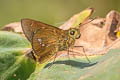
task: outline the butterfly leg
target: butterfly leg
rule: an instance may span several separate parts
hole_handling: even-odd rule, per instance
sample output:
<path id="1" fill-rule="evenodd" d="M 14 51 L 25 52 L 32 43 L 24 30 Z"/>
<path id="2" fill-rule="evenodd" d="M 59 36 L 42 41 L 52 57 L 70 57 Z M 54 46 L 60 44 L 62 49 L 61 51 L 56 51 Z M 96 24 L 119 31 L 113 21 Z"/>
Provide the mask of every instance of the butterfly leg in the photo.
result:
<path id="1" fill-rule="evenodd" d="M 91 62 L 87 56 L 85 52 L 85 50 L 83 46 L 82 46 L 73 46 L 78 48 L 81 47 L 83 50 L 83 52 L 85 56 L 89 63 L 91 63 Z"/>
<path id="2" fill-rule="evenodd" d="M 69 47 L 67 51 L 68 51 L 67 53 L 69 61 L 69 64 L 72 68 L 72 65 L 70 59 L 70 53 L 68 52 L 70 52 Z"/>
<path id="3" fill-rule="evenodd" d="M 57 57 L 57 53 L 56 52 L 53 62 L 51 64 L 48 68 L 49 69 L 53 64 L 54 66 L 54 63 Z"/>
<path id="4" fill-rule="evenodd" d="M 73 47 L 70 51 L 69 49 L 69 52 L 74 52 L 73 49 Z M 76 55 L 74 54 L 72 54 L 75 59 L 76 57 Z"/>

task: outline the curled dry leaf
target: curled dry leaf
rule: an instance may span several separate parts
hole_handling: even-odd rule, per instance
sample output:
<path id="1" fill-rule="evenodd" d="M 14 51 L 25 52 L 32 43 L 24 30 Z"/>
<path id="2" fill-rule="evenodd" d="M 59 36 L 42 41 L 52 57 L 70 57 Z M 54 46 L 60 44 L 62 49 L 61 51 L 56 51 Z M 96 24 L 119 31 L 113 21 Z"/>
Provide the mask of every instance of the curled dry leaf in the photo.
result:
<path id="1" fill-rule="evenodd" d="M 116 32 L 119 31 L 120 25 L 120 14 L 118 12 L 114 11 L 110 11 L 108 15 L 106 17 L 106 23 L 104 29 L 106 33 L 106 45 L 109 45 L 110 44 L 117 39 Z"/>
<path id="2" fill-rule="evenodd" d="M 6 25 L 1 29 L 4 31 L 12 31 L 18 33 L 23 33 L 21 26 L 21 23 L 19 22 L 13 22 L 15 23 L 11 23 Z"/>
<path id="3" fill-rule="evenodd" d="M 89 17 L 90 16 L 91 16 L 94 10 L 93 8 L 88 8 L 83 11 L 79 13 L 72 16 L 69 20 L 59 27 L 60 29 L 67 30 L 70 28 L 80 27 L 79 26 L 80 24 L 85 22 Z M 82 15 L 82 16 L 81 17 L 81 15 Z"/>
<path id="4" fill-rule="evenodd" d="M 70 53 L 71 55 L 75 54 L 74 55 L 82 56 L 80 55 L 99 55 L 107 53 L 111 48 L 118 48 L 120 43 L 120 39 L 116 37 L 116 32 L 120 30 L 120 14 L 118 12 L 114 11 L 110 11 L 107 15 L 106 18 L 99 18 L 94 20 L 90 22 L 89 21 L 91 20 L 89 20 L 83 23 L 87 23 L 87 24 L 80 26 L 81 38 L 77 40 L 76 39 L 76 43 L 75 46 L 83 46 L 85 50 L 85 52 L 84 54 L 83 48 L 79 47 L 75 48 L 77 47 L 74 47 Z M 65 53 L 65 51 L 63 52 L 59 52 L 58 54 L 66 53 L 67 56 L 67 50 Z"/>
<path id="5" fill-rule="evenodd" d="M 1 30 L 4 31 L 8 31 L 18 33 L 23 35 L 24 37 L 23 31 L 21 25 L 21 23 L 19 22 L 14 22 L 9 24 L 8 24 L 4 26 Z"/>

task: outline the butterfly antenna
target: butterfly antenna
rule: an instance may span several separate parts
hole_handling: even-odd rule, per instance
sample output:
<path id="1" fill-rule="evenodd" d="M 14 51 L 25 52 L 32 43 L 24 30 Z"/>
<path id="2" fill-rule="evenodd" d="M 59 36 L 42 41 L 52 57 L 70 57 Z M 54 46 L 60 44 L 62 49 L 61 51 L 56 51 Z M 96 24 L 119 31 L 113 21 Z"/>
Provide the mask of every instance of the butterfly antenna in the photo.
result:
<path id="1" fill-rule="evenodd" d="M 82 24 L 81 22 L 79 25 L 82 26 L 91 22 L 95 20 L 97 18 L 93 18 L 95 19 L 90 19 L 92 20 L 88 21 L 87 22 Z"/>
<path id="2" fill-rule="evenodd" d="M 85 50 L 83 46 L 73 46 L 76 47 L 81 47 L 83 50 L 83 54 L 84 52 L 85 56 L 89 63 L 91 63 L 91 62 L 85 52 Z"/>

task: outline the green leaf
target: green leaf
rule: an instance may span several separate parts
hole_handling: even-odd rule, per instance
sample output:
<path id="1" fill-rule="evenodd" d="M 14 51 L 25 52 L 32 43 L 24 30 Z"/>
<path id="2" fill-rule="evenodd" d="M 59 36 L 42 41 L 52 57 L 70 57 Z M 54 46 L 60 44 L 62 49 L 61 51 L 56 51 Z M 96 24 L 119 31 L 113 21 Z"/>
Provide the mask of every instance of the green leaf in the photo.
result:
<path id="1" fill-rule="evenodd" d="M 34 71 L 35 67 L 35 63 L 33 61 L 29 59 L 25 56 L 24 55 L 24 50 L 25 52 L 26 48 L 30 48 L 31 47 L 29 42 L 24 38 L 21 35 L 10 32 L 6 32 L 2 31 L 0 33 L 0 80 L 16 80 L 20 79 L 24 80 L 30 76 L 28 75 L 32 74 L 30 73 Z"/>
<path id="2" fill-rule="evenodd" d="M 39 75 L 39 79 L 36 80 L 119 80 L 120 78 L 120 74 L 118 73 L 120 73 L 119 69 L 120 65 L 119 60 L 120 62 L 120 50 L 114 49 L 116 50 L 111 50 L 106 54 L 108 55 L 100 56 L 95 58 L 91 58 L 91 62 L 93 63 L 87 63 L 89 62 L 85 61 L 85 57 L 84 59 L 72 59 L 71 58 L 70 63 L 69 65 L 69 60 L 67 59 L 60 59 L 60 60 L 58 59 L 53 66 L 49 69 L 47 69 L 47 68 L 49 64 L 45 67 L 46 68 L 42 70 Z"/>
<path id="3" fill-rule="evenodd" d="M 27 80 L 29 77 L 29 80 L 34 80 L 38 77 L 36 73 L 37 71 L 37 73 L 41 71 L 39 70 L 42 70 L 47 63 L 47 62 L 43 64 L 36 64 L 36 62 L 31 59 L 27 57 L 26 56 L 24 51 L 26 51 L 26 49 L 31 48 L 31 46 L 29 42 L 22 36 L 21 35 L 10 32 L 8 32 L 0 31 L 0 80 L 19 80 L 17 79 L 23 80 Z"/>

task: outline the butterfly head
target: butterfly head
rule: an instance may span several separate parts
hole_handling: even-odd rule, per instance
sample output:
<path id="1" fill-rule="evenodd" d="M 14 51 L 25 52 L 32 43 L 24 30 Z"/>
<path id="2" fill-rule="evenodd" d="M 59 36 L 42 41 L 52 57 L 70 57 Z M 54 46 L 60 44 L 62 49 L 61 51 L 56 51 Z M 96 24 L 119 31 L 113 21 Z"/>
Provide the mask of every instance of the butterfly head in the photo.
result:
<path id="1" fill-rule="evenodd" d="M 74 28 L 70 28 L 72 29 L 69 29 L 68 33 L 70 37 L 72 37 L 74 39 L 79 39 L 81 35 L 79 29 Z"/>

